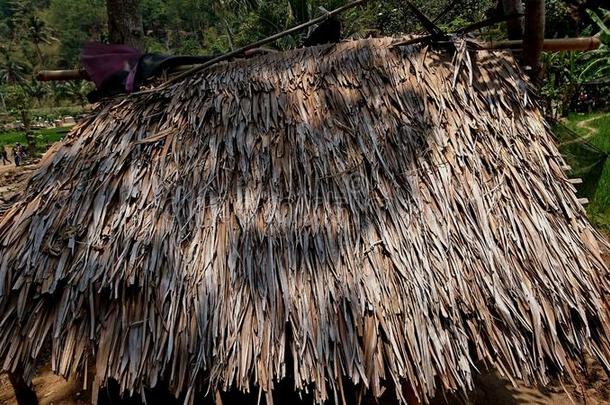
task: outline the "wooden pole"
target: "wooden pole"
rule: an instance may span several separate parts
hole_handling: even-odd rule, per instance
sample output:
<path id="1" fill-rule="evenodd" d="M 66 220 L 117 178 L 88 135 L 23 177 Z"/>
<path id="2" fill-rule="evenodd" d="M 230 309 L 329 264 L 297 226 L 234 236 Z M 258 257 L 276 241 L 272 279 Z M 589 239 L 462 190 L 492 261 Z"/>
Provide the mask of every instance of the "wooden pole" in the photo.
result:
<path id="1" fill-rule="evenodd" d="M 72 70 L 42 70 L 37 73 L 36 78 L 39 81 L 67 81 L 86 80 L 91 81 L 91 78 L 85 69 L 76 69 Z M 253 48 L 244 53 L 243 57 L 248 58 L 263 54 L 275 53 L 279 52 L 273 49 L 263 48 Z M 182 65 L 171 69 L 170 73 L 179 73 L 188 71 L 193 64 L 188 65 Z M 1 94 L 0 92 L 0 101 L 2 101 Z"/>
<path id="2" fill-rule="evenodd" d="M 525 23 L 523 41 L 523 64 L 526 69 L 530 69 L 530 76 L 536 80 L 542 71 L 541 60 L 544 42 L 545 20 L 545 4 L 544 0 L 526 0 L 525 7 Z"/>

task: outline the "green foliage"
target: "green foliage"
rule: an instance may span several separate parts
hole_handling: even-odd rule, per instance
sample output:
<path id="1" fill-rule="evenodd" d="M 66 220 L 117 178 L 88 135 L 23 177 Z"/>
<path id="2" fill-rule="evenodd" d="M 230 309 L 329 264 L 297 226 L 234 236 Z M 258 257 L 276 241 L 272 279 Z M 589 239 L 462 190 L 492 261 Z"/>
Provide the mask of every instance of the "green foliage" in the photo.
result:
<path id="1" fill-rule="evenodd" d="M 15 57 L 9 48 L 5 47 L 0 47 L 0 84 L 7 83 L 7 84 L 16 83 L 20 83 L 25 80 L 26 76 L 32 69 L 24 62 Z"/>
<path id="2" fill-rule="evenodd" d="M 34 104 L 31 96 L 28 91 L 27 87 L 22 85 L 4 85 L 0 90 L 2 93 L 7 106 L 12 113 L 17 114 L 22 118 L 24 122 L 28 120 L 29 115 L 27 114 Z"/>
<path id="3" fill-rule="evenodd" d="M 27 94 L 33 102 L 40 100 L 47 96 L 49 88 L 46 84 L 38 81 L 32 78 L 29 83 L 22 84 L 22 87 Z"/>
<path id="4" fill-rule="evenodd" d="M 17 84 L 15 85 L 5 85 L 2 89 L 3 97 L 7 105 L 12 113 L 20 117 L 25 130 L 25 136 L 28 147 L 28 152 L 33 153 L 34 152 L 35 142 L 30 133 L 30 110 L 32 107 L 32 98 L 30 93 L 28 87 L 23 84 Z"/>
<path id="5" fill-rule="evenodd" d="M 70 82 L 58 83 L 58 86 L 62 88 L 62 97 L 58 97 L 58 95 L 55 95 L 57 101 L 61 103 L 61 100 L 68 100 L 76 104 L 83 106 L 87 103 L 87 94 L 91 91 L 93 86 L 89 83 L 84 81 L 68 81 Z"/>
<path id="6" fill-rule="evenodd" d="M 600 38 L 602 44 L 600 48 L 592 52 L 588 53 L 583 57 L 584 63 L 584 67 L 579 75 L 579 81 L 591 81 L 603 78 L 610 78 L 610 28 L 607 26 L 610 25 L 610 11 L 605 9 L 599 9 L 598 12 L 587 10 L 590 17 L 596 24 L 598 31 L 596 35 Z"/>
<path id="7" fill-rule="evenodd" d="M 546 79 L 542 88 L 543 94 L 550 100 L 555 102 L 554 110 L 560 115 L 564 114 L 583 84 L 603 79 L 610 79 L 610 32 L 606 24 L 610 23 L 610 11 L 603 9 L 597 11 L 587 10 L 595 25 L 585 29 L 582 35 L 588 35 L 595 34 L 603 42 L 599 49 L 588 52 L 566 52 L 545 54 L 543 60 L 546 72 Z"/>
<path id="8" fill-rule="evenodd" d="M 583 137 L 586 137 L 588 141 L 597 148 L 607 153 L 610 153 L 610 114 L 606 113 L 578 114 L 572 113 L 568 115 L 566 124 L 571 129 Z M 593 136 L 591 136 L 591 129 L 588 128 L 592 128 L 594 132 Z M 587 121 L 587 125 L 583 126 L 582 122 Z"/>
<path id="9" fill-rule="evenodd" d="M 547 0 L 545 4 L 546 18 L 545 25 L 546 37 L 550 38 L 557 37 L 564 37 L 566 36 L 573 37 L 578 35 L 580 31 L 576 21 L 572 18 L 571 13 L 570 4 L 564 0 Z"/>

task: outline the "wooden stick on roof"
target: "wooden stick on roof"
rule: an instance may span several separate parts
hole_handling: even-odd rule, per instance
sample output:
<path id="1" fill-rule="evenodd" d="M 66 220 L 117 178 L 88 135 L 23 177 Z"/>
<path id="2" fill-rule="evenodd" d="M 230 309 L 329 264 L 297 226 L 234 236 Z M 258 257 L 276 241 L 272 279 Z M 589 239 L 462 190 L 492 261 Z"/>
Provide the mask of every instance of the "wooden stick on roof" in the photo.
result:
<path id="1" fill-rule="evenodd" d="M 498 16 L 500 17 L 495 17 L 471 24 L 464 27 L 455 32 L 449 35 L 463 35 L 480 29 L 484 27 L 490 26 L 498 23 L 503 22 L 516 16 Z M 394 47 L 412 45 L 417 43 L 440 39 L 434 34 L 429 34 L 407 39 L 408 40 L 402 40 L 393 44 Z"/>
<path id="2" fill-rule="evenodd" d="M 405 3 L 418 20 L 419 20 L 427 32 L 431 35 L 436 37 L 443 38 L 447 36 L 434 22 L 429 20 L 427 16 L 408 0 L 405 0 Z"/>

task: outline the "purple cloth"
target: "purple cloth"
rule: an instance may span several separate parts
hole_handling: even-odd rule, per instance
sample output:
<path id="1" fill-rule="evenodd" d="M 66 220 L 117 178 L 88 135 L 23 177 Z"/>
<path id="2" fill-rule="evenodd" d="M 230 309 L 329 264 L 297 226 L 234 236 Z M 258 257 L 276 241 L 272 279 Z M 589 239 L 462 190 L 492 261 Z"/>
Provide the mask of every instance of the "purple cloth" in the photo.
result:
<path id="1" fill-rule="evenodd" d="M 105 81 L 117 74 L 123 72 L 129 72 L 124 84 L 126 89 L 129 93 L 134 90 L 135 75 L 138 67 L 138 62 L 142 56 L 142 52 L 136 49 L 122 45 L 109 45 L 91 42 L 84 45 L 82 49 L 81 58 L 81 63 L 98 89 L 102 88 Z"/>

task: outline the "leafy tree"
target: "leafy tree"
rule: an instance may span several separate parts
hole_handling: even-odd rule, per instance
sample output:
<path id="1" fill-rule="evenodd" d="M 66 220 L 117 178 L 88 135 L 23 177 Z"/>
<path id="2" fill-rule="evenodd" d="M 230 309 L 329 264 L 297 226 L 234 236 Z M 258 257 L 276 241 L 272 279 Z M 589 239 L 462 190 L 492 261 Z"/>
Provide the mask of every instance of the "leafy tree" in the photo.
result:
<path id="1" fill-rule="evenodd" d="M 106 19 L 107 19 L 104 0 L 60 0 L 51 0 L 49 7 L 44 13 L 45 18 L 56 33 L 61 45 L 59 51 L 59 58 L 56 68 L 72 68 L 78 64 L 81 46 L 88 41 L 100 41 L 106 38 Z"/>
<path id="2" fill-rule="evenodd" d="M 590 16 L 599 30 L 596 36 L 600 38 L 602 44 L 600 48 L 584 55 L 584 67 L 579 75 L 579 81 L 592 81 L 602 79 L 610 79 L 610 11 L 605 9 L 599 9 L 598 13 L 588 9 Z"/>
<path id="3" fill-rule="evenodd" d="M 65 87 L 67 88 L 67 94 L 70 100 L 84 108 L 84 107 L 87 102 L 87 95 L 92 89 L 90 84 L 84 81 L 72 81 L 66 83 Z"/>

